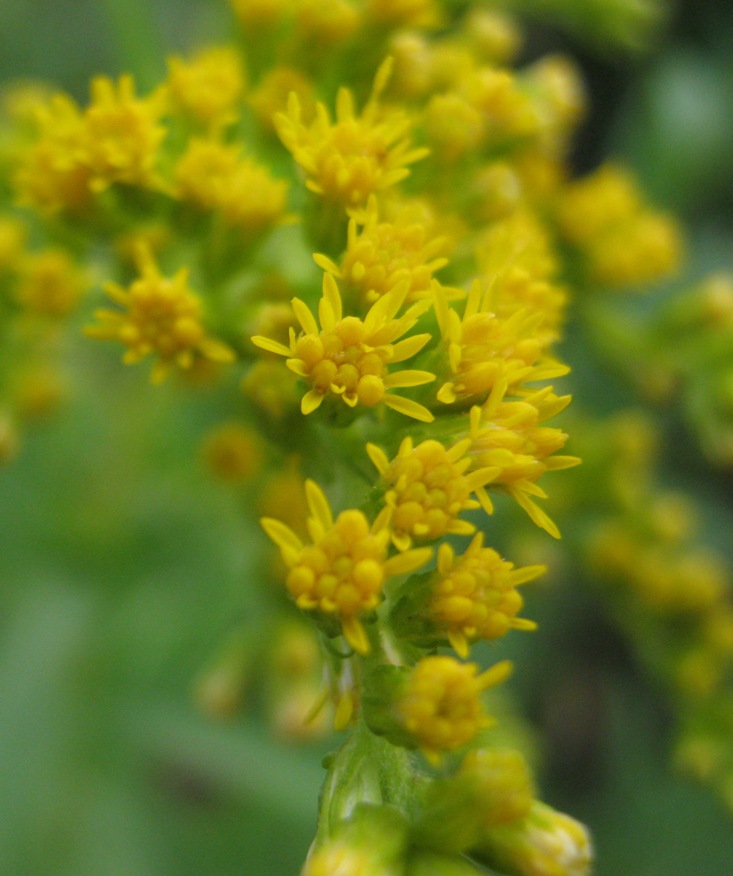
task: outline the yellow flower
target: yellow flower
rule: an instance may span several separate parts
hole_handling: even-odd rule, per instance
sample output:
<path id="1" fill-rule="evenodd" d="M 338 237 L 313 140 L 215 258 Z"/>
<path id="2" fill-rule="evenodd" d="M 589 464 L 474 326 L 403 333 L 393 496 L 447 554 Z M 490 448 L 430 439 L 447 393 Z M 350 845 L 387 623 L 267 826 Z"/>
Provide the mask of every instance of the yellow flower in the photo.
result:
<path id="1" fill-rule="evenodd" d="M 57 95 L 37 111 L 39 138 L 29 146 L 18 167 L 15 182 L 21 200 L 50 212 L 66 210 L 80 214 L 90 206 L 94 195 L 115 183 L 157 188 L 160 183 L 155 171 L 158 149 L 166 131 L 159 122 L 163 106 L 158 95 L 145 99 L 136 97 L 133 78 L 125 74 L 116 85 L 109 79 L 100 76 L 91 82 L 91 104 L 83 111 L 66 95 Z"/>
<path id="2" fill-rule="evenodd" d="M 325 256 L 319 254 L 314 258 L 320 266 L 342 280 L 355 294 L 360 303 L 370 305 L 403 281 L 409 282 L 407 301 L 413 301 L 429 296 L 433 273 L 446 265 L 448 261 L 443 254 L 447 247 L 447 238 L 430 235 L 425 223 L 414 218 L 408 207 L 398 212 L 392 221 L 380 221 L 376 200 L 373 196 L 368 202 L 363 222 L 359 223 L 353 217 L 348 224 L 347 247 L 339 266 Z"/>
<path id="3" fill-rule="evenodd" d="M 126 289 L 114 283 L 105 285 L 106 294 L 122 309 L 118 310 L 103 309 L 96 311 L 95 316 L 99 323 L 85 328 L 87 336 L 98 339 L 119 341 L 128 348 L 122 361 L 132 365 L 149 355 L 157 356 L 151 378 L 154 383 L 161 382 L 173 367 L 189 370 L 201 356 L 211 361 L 224 363 L 234 361 L 235 355 L 229 347 L 207 335 L 202 322 L 202 305 L 200 300 L 188 287 L 188 270 L 182 267 L 171 279 L 162 276 L 150 253 L 140 249 L 139 260 L 140 276 Z"/>
<path id="4" fill-rule="evenodd" d="M 175 57 L 169 59 L 166 86 L 169 99 L 174 106 L 201 124 L 212 127 L 223 126 L 235 121 L 238 115 L 238 107 L 245 85 L 245 78 L 241 57 L 233 47 L 219 46 L 202 50 L 188 61 Z"/>
<path id="5" fill-rule="evenodd" d="M 241 154 L 239 146 L 225 144 L 215 139 L 191 138 L 185 153 L 179 160 L 174 173 L 176 196 L 204 210 L 216 211 L 228 224 L 244 231 L 250 236 L 254 236 L 284 220 L 288 184 L 271 176 L 268 168 Z"/>
<path id="6" fill-rule="evenodd" d="M 497 552 L 483 546 L 483 533 L 477 533 L 468 548 L 458 557 L 452 546 L 447 543 L 441 544 L 438 553 L 437 577 L 428 606 L 428 614 L 440 629 L 444 630 L 452 646 L 461 657 L 468 657 L 469 643 L 482 639 L 493 639 L 503 636 L 509 629 L 532 630 L 537 627 L 534 622 L 516 616 L 523 606 L 523 600 L 516 588 L 542 574 L 546 567 L 539 565 L 517 568 L 510 562 L 503 560 Z"/>
<path id="7" fill-rule="evenodd" d="M 19 162 L 14 178 L 14 184 L 21 203 L 33 206 L 45 212 L 54 213 L 64 210 L 78 214 L 87 210 L 92 201 L 90 182 L 92 175 L 91 167 L 79 160 L 85 137 L 85 128 L 82 113 L 72 99 L 59 93 L 36 109 L 37 140 L 26 147 Z"/>
<path id="8" fill-rule="evenodd" d="M 451 377 L 441 385 L 437 395 L 438 400 L 446 404 L 469 400 L 484 401 L 497 383 L 502 380 L 509 388 L 528 380 L 536 381 L 565 374 L 569 369 L 550 360 L 541 361 L 542 345 L 538 337 L 538 328 L 542 321 L 542 314 L 534 314 L 526 308 L 517 310 L 506 319 L 499 318 L 491 308 L 493 291 L 490 285 L 483 291 L 479 281 L 473 282 L 466 301 L 463 317 L 449 307 L 445 290 L 434 280 L 433 287 L 436 314 L 446 353 L 446 365 Z"/>
<path id="9" fill-rule="evenodd" d="M 463 664 L 449 656 L 428 656 L 419 661 L 410 674 L 406 687 L 395 705 L 405 730 L 430 760 L 437 761 L 443 752 L 455 749 L 471 742 L 480 730 L 494 723 L 485 711 L 481 698 L 483 691 L 505 680 L 512 669 L 510 661 L 502 661 L 479 675 L 477 664 Z"/>
<path id="10" fill-rule="evenodd" d="M 294 92 L 301 108 L 302 117 L 308 120 L 312 119 L 315 108 L 314 88 L 312 82 L 306 78 L 301 70 L 283 65 L 278 65 L 265 72 L 254 89 L 248 93 L 247 100 L 262 127 L 269 133 L 275 133 L 275 115 L 286 110 L 290 93 Z"/>
<path id="11" fill-rule="evenodd" d="M 481 503 L 471 498 L 472 493 L 486 485 L 498 471 L 492 468 L 480 468 L 468 473 L 473 461 L 466 453 L 471 447 L 471 439 L 460 441 L 448 449 L 436 440 L 426 440 L 415 447 L 412 438 L 408 436 L 402 442 L 395 458 L 391 462 L 380 448 L 372 444 L 367 444 L 367 450 L 386 487 L 385 502 L 392 511 L 391 522 L 393 543 L 400 551 L 409 548 L 414 541 L 436 540 L 447 534 L 472 534 L 476 527 L 458 516 L 464 511 L 479 508 Z"/>
<path id="12" fill-rule="evenodd" d="M 356 653 L 365 654 L 370 650 L 369 640 L 360 619 L 375 610 L 381 600 L 384 583 L 391 576 L 407 574 L 425 564 L 431 555 L 431 549 L 417 549 L 388 558 L 389 535 L 388 515 L 382 514 L 371 525 L 363 513 L 354 509 L 344 511 L 334 520 L 328 501 L 316 482 L 307 480 L 306 491 L 310 512 L 308 523 L 310 543 L 306 544 L 286 525 L 272 517 L 260 520 L 267 534 L 279 548 L 283 559 L 289 569 L 285 585 L 299 608 L 335 618 L 339 621 L 344 636 Z"/>
<path id="13" fill-rule="evenodd" d="M 325 199 L 350 208 L 363 204 L 370 195 L 396 184 L 408 175 L 408 166 L 426 155 L 427 149 L 411 149 L 407 137 L 411 119 L 402 111 L 382 111 L 378 101 L 389 76 L 392 63 L 389 59 L 378 70 L 370 98 L 359 116 L 355 111 L 353 95 L 345 87 L 339 90 L 336 103 L 336 117 L 334 122 L 323 102 L 317 103 L 315 119 L 307 125 L 303 122 L 301 104 L 297 94 L 290 95 L 286 112 L 275 115 L 275 124 L 281 140 L 305 172 L 307 188 Z"/>
<path id="14" fill-rule="evenodd" d="M 390 389 L 422 385 L 435 379 L 434 375 L 426 371 L 410 370 L 390 372 L 388 366 L 412 358 L 430 339 L 430 334 L 420 334 L 397 340 L 414 326 L 425 307 L 422 302 L 414 305 L 398 318 L 394 318 L 405 301 L 408 289 L 407 283 L 402 283 L 378 300 L 370 309 L 363 320 L 354 316 L 343 316 L 341 296 L 333 276 L 325 272 L 323 280 L 323 293 L 318 310 L 321 328 L 305 303 L 296 297 L 292 301 L 293 310 L 303 330 L 298 336 L 291 329 L 289 346 L 259 335 L 252 337 L 253 343 L 262 349 L 287 357 L 287 366 L 311 385 L 302 399 L 301 410 L 305 416 L 317 409 L 327 396 L 333 396 L 352 408 L 358 405 L 373 407 L 382 403 L 399 412 L 425 422 L 432 422 L 433 416 L 425 407 L 412 400 L 391 394 Z"/>
<path id="15" fill-rule="evenodd" d="M 569 241 L 576 245 L 587 258 L 589 274 L 595 281 L 612 285 L 628 285 L 651 281 L 672 273 L 679 267 L 683 252 L 682 235 L 676 222 L 669 216 L 647 206 L 634 178 L 628 170 L 613 164 L 606 164 L 592 174 L 567 185 L 557 200 L 557 214 L 561 231 Z"/>
<path id="16" fill-rule="evenodd" d="M 92 80 L 91 89 L 92 100 L 84 115 L 84 134 L 81 154 L 78 161 L 91 170 L 90 186 L 94 192 L 101 190 L 116 182 L 146 187 L 157 185 L 155 166 L 158 148 L 166 131 L 158 122 L 163 108 L 159 95 L 144 99 L 136 97 L 133 77 L 124 74 L 116 84 L 105 76 Z"/>
<path id="17" fill-rule="evenodd" d="M 536 524 L 556 538 L 561 537 L 557 527 L 547 514 L 534 502 L 532 497 L 546 498 L 546 493 L 534 483 L 547 471 L 556 471 L 580 464 L 578 457 L 552 454 L 566 443 L 567 435 L 557 428 L 542 426 L 543 422 L 563 410 L 571 400 L 570 396 L 557 397 L 549 387 L 523 394 L 521 399 L 505 400 L 506 382 L 500 381 L 495 386 L 484 407 L 474 406 L 470 413 L 470 438 L 472 442 L 471 452 L 476 466 L 482 468 L 490 466 L 497 472 L 490 483 L 512 496 Z M 485 490 L 478 490 L 478 496 L 487 511 L 491 513 L 491 502 Z"/>
<path id="18" fill-rule="evenodd" d="M 84 291 L 84 277 L 65 250 L 56 248 L 50 248 L 27 256 L 21 263 L 17 285 L 14 291 L 14 296 L 20 305 L 28 312 L 49 317 L 62 317 L 71 312 L 78 302 Z"/>

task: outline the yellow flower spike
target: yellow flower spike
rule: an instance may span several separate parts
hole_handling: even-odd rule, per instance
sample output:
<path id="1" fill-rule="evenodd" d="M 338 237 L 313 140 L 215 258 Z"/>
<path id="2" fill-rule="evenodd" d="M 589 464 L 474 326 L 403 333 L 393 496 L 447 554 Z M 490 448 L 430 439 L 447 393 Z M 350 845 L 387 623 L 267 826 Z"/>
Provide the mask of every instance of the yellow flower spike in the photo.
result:
<path id="1" fill-rule="evenodd" d="M 127 349 L 123 357 L 124 364 L 135 364 L 150 354 L 158 359 L 153 367 L 151 378 L 154 383 L 162 382 L 173 367 L 188 371 L 201 357 L 215 362 L 228 363 L 234 361 L 236 355 L 227 345 L 207 335 L 202 320 L 202 305 L 200 299 L 188 288 L 188 270 L 182 267 L 172 278 L 163 277 L 149 251 L 140 248 L 138 259 L 140 276 L 126 289 L 114 283 L 105 285 L 106 294 L 122 309 L 117 310 L 101 309 L 94 312 L 98 324 L 86 327 L 85 334 L 95 339 L 120 341 Z"/>
<path id="2" fill-rule="evenodd" d="M 438 551 L 438 574 L 427 609 L 428 615 L 438 628 L 444 630 L 451 644 L 461 658 L 467 658 L 471 642 L 499 638 L 510 629 L 533 630 L 538 626 L 534 622 L 516 616 L 523 606 L 523 600 L 515 588 L 544 574 L 546 568 L 540 565 L 530 566 L 515 569 L 513 564 L 502 559 L 495 550 L 483 546 L 483 533 L 477 533 L 468 547 L 459 558 L 450 544 L 442 543 Z"/>
<path id="3" fill-rule="evenodd" d="M 390 371 L 389 367 L 411 358 L 431 339 L 428 333 L 397 340 L 413 327 L 427 306 L 427 302 L 417 302 L 397 318 L 407 294 L 407 283 L 400 284 L 373 304 L 363 320 L 354 316 L 344 316 L 340 292 L 332 275 L 324 272 L 322 297 L 318 307 L 318 321 L 304 302 L 296 298 L 292 302 L 293 311 L 303 330 L 298 334 L 291 330 L 289 346 L 259 335 L 252 337 L 252 342 L 261 349 L 287 357 L 287 366 L 311 386 L 300 402 L 303 415 L 313 413 L 328 396 L 341 400 L 349 407 L 373 407 L 382 404 L 399 412 L 424 422 L 432 422 L 433 416 L 428 409 L 413 400 L 392 394 L 389 390 L 423 385 L 436 379 L 431 372 L 416 370 Z"/>
<path id="4" fill-rule="evenodd" d="M 214 46 L 200 51 L 189 60 L 173 57 L 168 59 L 168 75 L 165 85 L 168 98 L 174 108 L 205 127 L 216 128 L 230 124 L 238 118 L 238 108 L 245 86 L 245 75 L 240 54 L 232 46 Z"/>
<path id="5" fill-rule="evenodd" d="M 414 446 L 412 439 L 408 436 L 402 442 L 395 458 L 390 462 L 382 450 L 374 445 L 367 445 L 367 452 L 382 478 L 385 488 L 385 504 L 392 509 L 392 541 L 399 550 L 407 550 L 416 541 L 433 541 L 447 534 L 472 534 L 476 527 L 458 516 L 464 511 L 479 508 L 481 503 L 471 498 L 472 494 L 489 483 L 499 470 L 492 468 L 480 468 L 468 473 L 473 460 L 466 455 L 471 446 L 470 438 L 463 440 L 447 449 L 437 441 L 431 439 Z"/>
<path id="6" fill-rule="evenodd" d="M 363 204 L 370 195 L 396 184 L 409 174 L 408 166 L 424 157 L 428 151 L 422 148 L 411 149 L 407 136 L 411 121 L 402 111 L 383 111 L 379 105 L 379 97 L 389 76 L 391 62 L 389 58 L 378 70 L 370 98 L 360 115 L 356 115 L 352 93 L 343 87 L 337 94 L 336 115 L 334 122 L 324 104 L 317 103 L 315 119 L 307 125 L 303 120 L 303 112 L 298 96 L 291 92 L 286 112 L 275 115 L 275 126 L 282 142 L 305 172 L 307 188 L 329 201 L 351 208 Z"/>
<path id="7" fill-rule="evenodd" d="M 483 691 L 504 681 L 511 674 L 512 666 L 509 661 L 502 661 L 479 675 L 477 664 L 463 664 L 449 656 L 428 656 L 419 661 L 411 672 L 403 693 L 395 704 L 395 709 L 405 729 L 429 760 L 437 763 L 444 752 L 453 750 L 471 742 L 480 730 L 494 722 L 486 713 L 481 698 Z"/>
<path id="8" fill-rule="evenodd" d="M 370 651 L 369 641 L 361 619 L 375 610 L 381 600 L 383 585 L 389 577 L 406 574 L 424 565 L 432 555 L 430 550 L 415 550 L 394 558 L 388 558 L 389 537 L 388 516 L 381 513 L 371 526 L 363 512 L 353 509 L 343 511 L 334 519 L 327 498 L 316 482 L 308 480 L 305 486 L 310 515 L 307 522 L 310 543 L 304 543 L 288 526 L 273 518 L 263 518 L 260 523 L 270 539 L 277 545 L 288 568 L 286 587 L 300 609 L 337 619 L 346 641 L 360 655 Z"/>

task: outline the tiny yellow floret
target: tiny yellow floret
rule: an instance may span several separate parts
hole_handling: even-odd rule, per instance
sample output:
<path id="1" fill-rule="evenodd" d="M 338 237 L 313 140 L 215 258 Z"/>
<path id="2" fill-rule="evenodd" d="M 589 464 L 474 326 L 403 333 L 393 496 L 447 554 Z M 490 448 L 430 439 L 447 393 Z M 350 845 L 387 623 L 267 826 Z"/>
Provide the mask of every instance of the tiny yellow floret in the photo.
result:
<path id="1" fill-rule="evenodd" d="M 436 377 L 431 372 L 416 370 L 390 371 L 389 366 L 412 358 L 430 339 L 430 334 L 420 334 L 397 340 L 414 326 L 425 307 L 421 301 L 413 305 L 397 317 L 408 293 L 407 283 L 402 283 L 380 298 L 370 309 L 363 320 L 355 316 L 344 316 L 341 295 L 332 274 L 324 273 L 323 292 L 318 309 L 320 325 L 305 303 L 296 297 L 292 301 L 293 310 L 302 328 L 298 335 L 291 329 L 289 346 L 259 335 L 253 337 L 252 342 L 261 349 L 287 357 L 287 366 L 310 386 L 302 399 L 301 410 L 305 416 L 318 409 L 327 397 L 340 400 L 350 408 L 361 406 L 369 408 L 382 404 L 406 415 L 425 422 L 432 422 L 433 416 L 427 408 L 413 400 L 390 393 L 395 388 L 419 386 L 433 381 Z"/>
<path id="2" fill-rule="evenodd" d="M 477 664 L 464 664 L 449 656 L 428 656 L 418 662 L 411 674 L 406 688 L 396 705 L 404 728 L 412 737 L 416 745 L 432 760 L 438 760 L 441 754 L 467 744 L 473 740 L 479 731 L 493 723 L 485 711 L 481 698 L 482 692 L 506 679 L 512 668 L 509 661 L 502 661 L 479 675 Z"/>
<path id="3" fill-rule="evenodd" d="M 384 582 L 391 576 L 405 574 L 423 565 L 431 555 L 430 549 L 418 549 L 388 558 L 389 539 L 388 516 L 381 513 L 372 525 L 361 511 L 354 509 L 344 511 L 334 518 L 326 496 L 314 481 L 307 480 L 306 491 L 310 513 L 307 523 L 310 542 L 305 544 L 288 526 L 273 518 L 262 518 L 261 523 L 266 533 L 279 548 L 288 569 L 286 587 L 300 609 L 336 618 L 348 643 L 357 653 L 366 654 L 370 649 L 369 640 L 361 619 L 374 611 L 381 601 Z"/>
<path id="4" fill-rule="evenodd" d="M 105 290 L 114 303 L 119 304 L 120 310 L 100 309 L 94 313 L 99 324 L 86 327 L 85 333 L 90 337 L 105 340 L 117 340 L 127 347 L 123 362 L 133 365 L 151 354 L 157 358 L 150 377 L 155 384 L 161 382 L 174 367 L 185 370 L 190 369 L 201 357 L 216 362 L 227 363 L 234 360 L 235 354 L 227 345 L 207 335 L 202 320 L 202 301 L 188 288 L 188 270 L 182 267 L 171 279 L 162 275 L 149 252 L 141 248 L 138 259 L 140 276 L 126 289 L 114 283 L 107 284 Z"/>
<path id="5" fill-rule="evenodd" d="M 534 622 L 516 616 L 523 606 L 523 600 L 516 587 L 536 578 L 546 570 L 540 565 L 515 568 L 513 563 L 503 560 L 495 550 L 483 546 L 483 533 L 477 533 L 468 548 L 458 558 L 452 546 L 445 542 L 439 547 L 437 578 L 428 607 L 428 614 L 440 629 L 444 630 L 452 646 L 461 657 L 467 657 L 470 643 L 481 639 L 488 640 L 502 637 L 509 629 L 532 630 L 537 627 Z"/>

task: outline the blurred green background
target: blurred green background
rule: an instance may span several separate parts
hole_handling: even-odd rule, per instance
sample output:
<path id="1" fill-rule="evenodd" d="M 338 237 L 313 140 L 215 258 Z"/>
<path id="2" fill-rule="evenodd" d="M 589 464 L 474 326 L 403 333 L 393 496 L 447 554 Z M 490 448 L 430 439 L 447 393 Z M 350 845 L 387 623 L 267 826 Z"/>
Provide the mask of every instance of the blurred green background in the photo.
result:
<path id="1" fill-rule="evenodd" d="M 269 738 L 255 701 L 242 716 L 225 723 L 210 722 L 193 708 L 191 690 L 197 674 L 240 620 L 253 624 L 264 609 L 246 579 L 256 573 L 257 549 L 249 541 L 235 496 L 214 483 L 193 460 L 204 429 L 223 414 L 201 396 L 184 403 L 172 387 L 152 388 L 141 369 L 110 368 L 111 362 L 80 337 L 65 351 L 76 389 L 60 416 L 28 434 L 21 455 L 0 477 L 0 873 L 15 876 L 182 876 L 189 874 L 297 874 L 312 835 L 326 743 L 293 748 Z M 672 775 L 668 754 L 670 720 L 664 699 L 610 627 L 593 595 L 568 583 L 535 592 L 526 615 L 541 620 L 539 632 L 517 644 L 517 677 L 543 677 L 542 691 L 525 681 L 528 714 L 549 738 L 543 796 L 591 825 L 598 851 L 597 876 L 685 876 L 733 873 L 733 822 L 709 792 Z M 688 222 L 692 240 L 691 274 L 731 264 L 733 103 L 733 9 L 728 1 L 677 4 L 654 46 L 645 54 L 622 53 L 553 27 L 535 26 L 530 43 L 534 50 L 565 49 L 580 59 L 589 81 L 593 110 L 579 140 L 575 163 L 585 171 L 610 152 L 626 156 L 658 203 L 673 208 Z M 165 54 L 218 38 L 226 32 L 227 12 L 217 0 L 1 0 L 0 5 L 0 78 L 48 78 L 84 100 L 90 75 L 134 69 L 148 85 L 163 73 Z M 567 353 L 579 379 L 574 386 L 579 404 L 591 410 L 599 367 L 578 344 Z M 723 492 L 731 477 L 700 466 L 688 475 L 702 494 Z"/>

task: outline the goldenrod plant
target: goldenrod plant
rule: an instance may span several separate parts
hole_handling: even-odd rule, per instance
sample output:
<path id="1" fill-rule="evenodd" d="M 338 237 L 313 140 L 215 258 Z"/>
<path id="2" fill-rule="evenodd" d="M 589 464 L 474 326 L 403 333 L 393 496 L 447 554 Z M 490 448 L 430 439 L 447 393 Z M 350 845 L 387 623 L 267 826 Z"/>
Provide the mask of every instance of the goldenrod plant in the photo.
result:
<path id="1" fill-rule="evenodd" d="M 582 71 L 569 54 L 527 50 L 522 16 L 547 18 L 618 50 L 643 47 L 664 9 L 656 2 L 442 2 L 438 0 L 215 0 L 229 36 L 161 59 L 157 83 L 128 73 L 94 76 L 84 99 L 36 82 L 6 85 L 0 131 L 0 278 L 3 342 L 0 363 L 0 460 L 11 466 L 32 434 L 32 420 L 60 407 L 93 367 L 115 375 L 120 361 L 136 373 L 124 377 L 130 417 L 145 381 L 195 419 L 205 410 L 208 427 L 180 462 L 187 470 L 202 465 L 237 497 L 237 525 L 249 550 L 241 585 L 261 607 L 250 617 L 236 609 L 191 683 L 194 704 L 213 722 L 258 704 L 274 737 L 303 745 L 334 734 L 302 876 L 588 876 L 595 866 L 591 830 L 542 794 L 536 744 L 529 744 L 510 693 L 525 669 L 520 640 L 543 628 L 542 598 L 524 602 L 531 589 L 564 587 L 563 576 L 597 581 L 596 597 L 673 706 L 680 738 L 677 759 L 733 801 L 730 564 L 695 532 L 695 501 L 658 485 L 654 423 L 646 413 L 625 412 L 602 421 L 571 399 L 576 342 L 565 345 L 566 327 L 577 320 L 599 360 L 607 356 L 640 396 L 666 402 L 679 388 L 711 458 L 728 464 L 731 456 L 729 346 L 733 293 L 729 278 L 714 275 L 627 326 L 617 304 L 678 274 L 687 248 L 681 223 L 647 197 L 633 172 L 613 156 L 581 175 L 572 167 L 575 138 L 588 110 Z"/>

